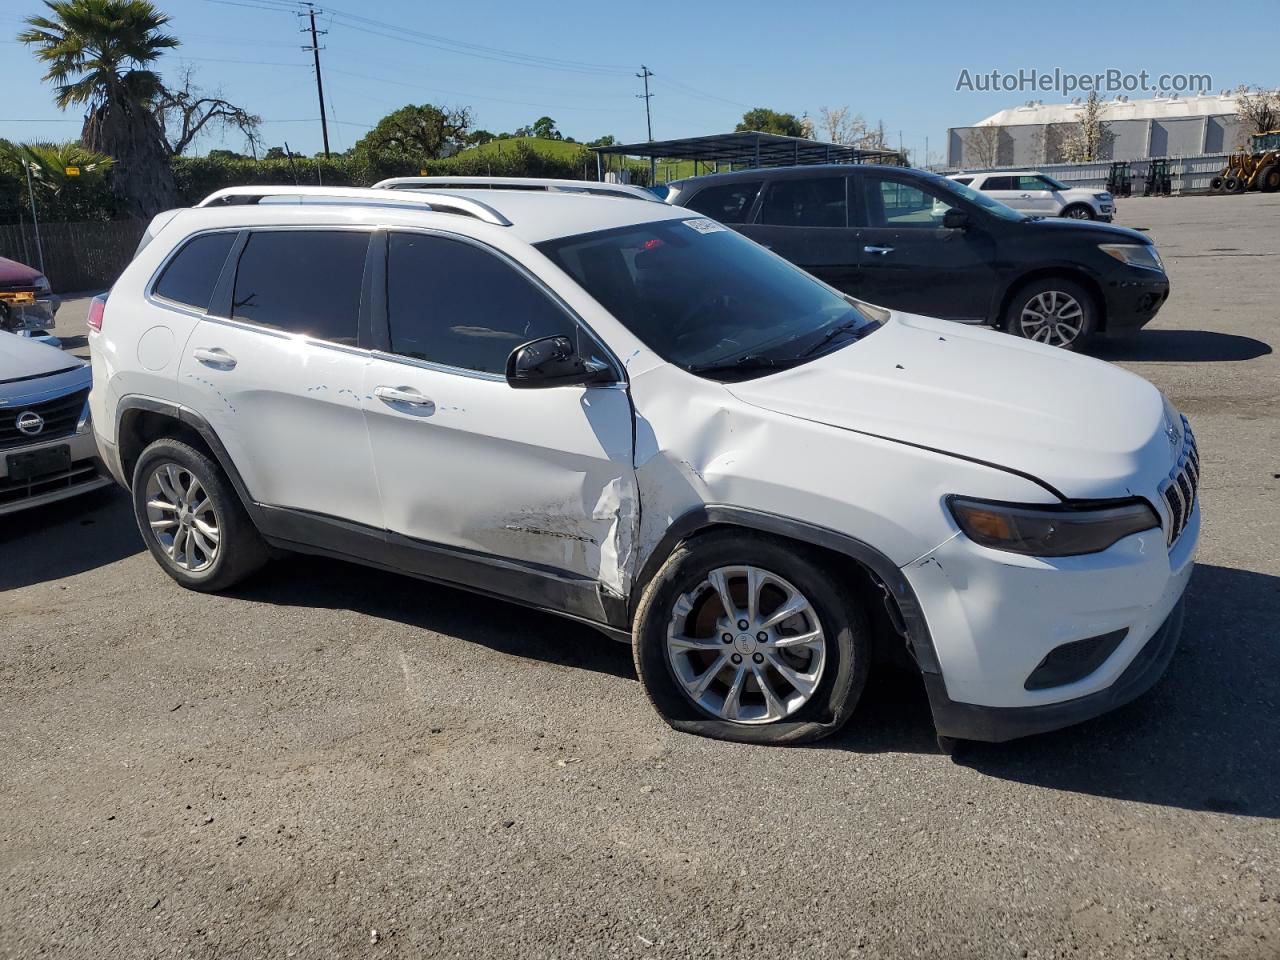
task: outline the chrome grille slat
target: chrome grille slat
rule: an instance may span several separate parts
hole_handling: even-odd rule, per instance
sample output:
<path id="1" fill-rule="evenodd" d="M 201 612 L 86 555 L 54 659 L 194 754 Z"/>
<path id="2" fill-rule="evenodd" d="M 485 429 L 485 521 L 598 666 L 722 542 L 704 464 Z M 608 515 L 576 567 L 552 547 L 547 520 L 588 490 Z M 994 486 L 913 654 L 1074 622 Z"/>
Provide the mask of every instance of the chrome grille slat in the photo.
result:
<path id="1" fill-rule="evenodd" d="M 1172 548 L 1190 521 L 1195 506 L 1200 478 L 1200 465 L 1198 449 L 1188 419 L 1183 415 L 1183 445 L 1176 463 L 1167 480 L 1161 485 L 1160 492 L 1169 513 L 1169 527 L 1167 533 L 1167 545 Z"/>
<path id="2" fill-rule="evenodd" d="M 0 450 L 69 436 L 75 432 L 89 391 L 82 389 L 69 394 L 29 405 L 15 404 L 0 409 Z M 18 430 L 16 423 L 19 415 L 28 410 L 33 411 L 43 418 L 45 424 L 39 434 L 32 435 L 25 434 Z"/>

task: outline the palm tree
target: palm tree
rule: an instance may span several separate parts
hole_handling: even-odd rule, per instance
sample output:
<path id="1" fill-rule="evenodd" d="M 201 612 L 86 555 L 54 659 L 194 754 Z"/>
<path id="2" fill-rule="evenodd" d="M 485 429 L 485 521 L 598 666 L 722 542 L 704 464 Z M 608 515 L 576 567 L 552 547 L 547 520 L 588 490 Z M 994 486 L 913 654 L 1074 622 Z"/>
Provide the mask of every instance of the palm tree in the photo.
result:
<path id="1" fill-rule="evenodd" d="M 36 56 L 48 65 L 44 79 L 55 84 L 57 105 L 63 109 L 80 104 L 88 107 L 81 136 L 86 149 L 112 157 L 115 161 L 108 173 L 109 181 L 132 215 L 145 217 L 178 204 L 177 188 L 168 162 L 168 149 L 154 114 L 155 104 L 165 91 L 159 75 L 148 67 L 166 50 L 177 46 L 180 41 L 161 30 L 171 19 L 144 0 L 44 0 L 52 16 L 30 16 L 25 22 L 31 27 L 18 35 L 18 40 L 35 48 Z"/>

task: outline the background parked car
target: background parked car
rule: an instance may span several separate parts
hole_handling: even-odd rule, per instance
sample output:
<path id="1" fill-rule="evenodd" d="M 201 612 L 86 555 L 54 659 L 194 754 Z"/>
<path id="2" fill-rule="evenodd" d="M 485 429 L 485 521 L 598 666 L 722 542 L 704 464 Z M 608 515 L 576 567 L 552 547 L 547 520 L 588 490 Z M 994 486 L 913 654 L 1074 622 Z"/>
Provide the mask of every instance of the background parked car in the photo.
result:
<path id="1" fill-rule="evenodd" d="M 1153 243 L 1137 231 L 1101 223 L 1027 217 L 988 196 L 952 180 L 918 170 L 868 165 L 818 165 L 741 171 L 689 179 L 671 184 L 668 200 L 729 225 L 844 292 L 868 302 L 903 311 L 971 324 L 988 324 L 1025 338 L 1076 350 L 1095 334 L 1119 335 L 1135 332 L 1152 319 L 1168 297 L 1169 283 Z"/>
<path id="2" fill-rule="evenodd" d="M 87 363 L 54 347 L 9 333 L 0 331 L 0 516 L 104 487 L 111 481 L 101 468 L 89 419 L 88 396 L 91 383 L 91 370 Z"/>
<path id="3" fill-rule="evenodd" d="M 1111 222 L 1115 212 L 1115 204 L 1111 193 L 1081 188 L 1072 188 L 1045 174 L 1033 171 L 951 175 L 950 179 L 987 194 L 1014 209 L 1032 216 L 1054 216 Z"/>
<path id="4" fill-rule="evenodd" d="M 0 256 L 0 330 L 12 332 L 42 330 L 53 326 L 61 300 L 52 294 L 48 279 L 37 269 Z"/>

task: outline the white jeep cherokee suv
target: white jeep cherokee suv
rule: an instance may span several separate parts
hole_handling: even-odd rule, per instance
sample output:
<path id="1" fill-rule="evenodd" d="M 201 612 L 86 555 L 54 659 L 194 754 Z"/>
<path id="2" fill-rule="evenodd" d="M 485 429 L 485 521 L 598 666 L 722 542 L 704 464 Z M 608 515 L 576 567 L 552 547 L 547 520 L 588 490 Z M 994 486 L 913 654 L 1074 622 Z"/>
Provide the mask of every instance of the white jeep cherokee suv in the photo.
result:
<path id="1" fill-rule="evenodd" d="M 1005 205 L 1030 216 L 1061 217 L 1111 222 L 1115 214 L 1115 201 L 1110 193 L 1070 187 L 1050 176 L 1034 171 L 951 175 L 950 179 L 989 195 Z"/>
<path id="2" fill-rule="evenodd" d="M 633 644 L 637 672 L 658 711 L 676 729 L 751 742 L 797 742 L 833 732 L 849 717 L 866 683 L 877 644 L 907 652 L 923 673 L 940 742 L 1005 739 L 1068 725 L 1128 701 L 1156 682 L 1174 652 L 1200 527 L 1197 451 L 1187 423 L 1150 383 L 1108 364 L 995 333 L 883 310 L 849 299 L 734 231 L 680 208 L 631 198 L 493 189 L 442 191 L 280 187 L 221 190 L 197 207 L 159 216 L 91 333 L 93 421 L 103 458 L 132 495 L 141 533 L 160 566 L 182 586 L 209 591 L 230 587 L 268 561 L 268 546 L 367 563 L 566 615 Z"/>

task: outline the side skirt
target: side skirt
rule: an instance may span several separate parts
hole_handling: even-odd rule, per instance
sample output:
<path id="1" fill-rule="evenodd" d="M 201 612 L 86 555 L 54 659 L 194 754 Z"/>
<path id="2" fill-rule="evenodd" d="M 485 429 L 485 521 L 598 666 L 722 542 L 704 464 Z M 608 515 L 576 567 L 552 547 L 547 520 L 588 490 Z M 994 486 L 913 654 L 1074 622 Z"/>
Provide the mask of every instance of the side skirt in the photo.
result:
<path id="1" fill-rule="evenodd" d="M 631 638 L 625 619 L 618 619 L 618 605 L 594 580 L 550 568 L 516 563 L 502 558 L 450 546 L 422 541 L 328 516 L 258 504 L 260 533 L 274 546 L 298 552 L 341 559 L 512 602 L 588 624 L 616 640 L 629 643 Z"/>

